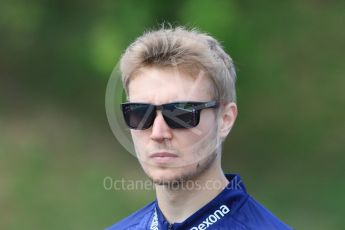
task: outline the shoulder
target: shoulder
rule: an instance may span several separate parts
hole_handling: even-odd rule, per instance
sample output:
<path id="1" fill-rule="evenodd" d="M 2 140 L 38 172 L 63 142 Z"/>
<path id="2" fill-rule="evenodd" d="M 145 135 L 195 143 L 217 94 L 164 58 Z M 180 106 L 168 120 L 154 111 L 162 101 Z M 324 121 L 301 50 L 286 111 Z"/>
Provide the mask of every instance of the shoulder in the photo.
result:
<path id="1" fill-rule="evenodd" d="M 152 202 L 147 205 L 139 210 L 135 212 L 123 219 L 111 226 L 105 229 L 106 230 L 112 230 L 137 229 L 141 229 L 145 228 L 144 226 L 148 225 L 148 224 L 150 220 L 155 206 L 154 203 L 156 202 Z"/>
<path id="2" fill-rule="evenodd" d="M 248 195 L 247 199 L 243 204 L 237 211 L 233 218 L 244 226 L 245 226 L 245 229 L 258 229 L 267 230 L 271 229 L 288 230 L 292 230 L 292 228 L 287 225 L 275 216 L 267 209 L 253 198 Z"/>

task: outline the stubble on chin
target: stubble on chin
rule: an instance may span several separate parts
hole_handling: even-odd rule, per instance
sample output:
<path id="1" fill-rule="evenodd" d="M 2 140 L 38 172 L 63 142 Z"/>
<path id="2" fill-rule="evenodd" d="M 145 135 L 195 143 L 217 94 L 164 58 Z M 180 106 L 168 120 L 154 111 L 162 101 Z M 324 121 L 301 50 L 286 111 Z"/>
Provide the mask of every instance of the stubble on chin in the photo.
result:
<path id="1" fill-rule="evenodd" d="M 204 159 L 192 165 L 188 165 L 183 167 L 183 168 L 178 169 L 175 167 L 176 170 L 181 170 L 182 172 L 180 174 L 170 178 L 168 177 L 162 178 L 158 178 L 154 177 L 151 173 L 144 169 L 145 172 L 149 179 L 156 185 L 170 187 L 175 187 L 183 184 L 189 181 L 196 181 L 202 174 L 206 172 L 215 161 L 217 157 L 217 153 L 215 150 L 213 153 L 209 155 Z M 172 170 L 174 170 L 173 167 Z"/>
<path id="2" fill-rule="evenodd" d="M 149 179 L 155 184 L 158 185 L 170 187 L 180 185 L 189 181 L 195 181 L 211 167 L 215 162 L 219 152 L 219 141 L 216 136 L 218 127 L 217 127 L 209 133 L 202 141 L 195 145 L 190 147 L 187 152 L 194 153 L 196 158 L 200 157 L 200 155 L 207 155 L 197 162 L 192 163 L 184 165 L 177 167 L 176 166 L 169 168 L 172 170 L 181 171 L 177 175 L 169 177 L 169 175 L 158 178 L 151 174 L 150 165 L 145 170 L 145 163 L 141 165 Z M 164 143 L 164 148 L 176 151 L 169 143 Z M 169 167 L 165 167 L 163 170 L 167 169 Z"/>

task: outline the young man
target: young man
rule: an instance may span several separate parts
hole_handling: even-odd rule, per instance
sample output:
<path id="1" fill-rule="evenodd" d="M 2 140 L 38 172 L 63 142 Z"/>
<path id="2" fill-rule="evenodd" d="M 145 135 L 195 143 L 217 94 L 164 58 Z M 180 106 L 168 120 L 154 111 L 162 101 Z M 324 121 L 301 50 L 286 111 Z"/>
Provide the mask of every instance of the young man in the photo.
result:
<path id="1" fill-rule="evenodd" d="M 237 115 L 235 84 L 236 76 L 235 68 L 231 58 L 224 51 L 218 42 L 210 36 L 196 31 L 179 28 L 163 29 L 146 33 L 131 44 L 121 58 L 120 67 L 123 82 L 129 101 L 121 105 L 125 122 L 131 130 L 131 134 L 138 159 L 145 173 L 154 182 L 157 200 L 112 226 L 107 230 L 138 229 L 172 229 L 176 230 L 226 229 L 240 230 L 245 229 L 290 229 L 250 196 L 247 193 L 239 175 L 224 174 L 221 167 L 221 146 L 235 122 Z"/>

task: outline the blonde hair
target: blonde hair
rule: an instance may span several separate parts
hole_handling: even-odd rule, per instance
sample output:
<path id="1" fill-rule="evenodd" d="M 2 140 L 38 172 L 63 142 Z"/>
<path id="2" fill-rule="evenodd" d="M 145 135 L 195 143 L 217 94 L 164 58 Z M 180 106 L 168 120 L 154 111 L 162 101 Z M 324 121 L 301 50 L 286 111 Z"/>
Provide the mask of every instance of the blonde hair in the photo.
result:
<path id="1" fill-rule="evenodd" d="M 231 58 L 223 49 L 217 40 L 210 36 L 195 29 L 189 30 L 183 27 L 167 28 L 164 27 L 158 30 L 146 32 L 135 40 L 126 50 L 122 56 L 120 62 L 120 70 L 122 75 L 122 79 L 125 89 L 128 95 L 128 85 L 131 79 L 141 68 L 148 67 L 177 67 L 195 74 L 195 71 L 205 71 L 207 75 L 213 83 L 214 87 L 214 93 L 215 99 L 219 100 L 225 103 L 236 101 L 236 92 L 235 88 L 236 76 L 235 66 Z"/>

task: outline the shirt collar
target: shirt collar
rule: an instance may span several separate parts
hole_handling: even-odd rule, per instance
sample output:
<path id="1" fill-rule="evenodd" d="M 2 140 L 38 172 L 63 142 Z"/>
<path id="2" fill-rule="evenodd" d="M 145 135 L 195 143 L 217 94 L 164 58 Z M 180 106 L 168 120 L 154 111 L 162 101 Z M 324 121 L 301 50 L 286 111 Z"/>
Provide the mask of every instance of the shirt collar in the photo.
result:
<path id="1" fill-rule="evenodd" d="M 225 174 L 225 175 L 229 182 L 226 188 L 214 198 L 188 218 L 184 221 L 180 223 L 175 223 L 171 224 L 173 229 L 188 229 L 198 225 L 209 218 L 211 214 L 217 213 L 221 214 L 215 216 L 221 218 L 226 215 L 232 215 L 243 202 L 247 196 L 246 189 L 242 181 L 240 176 L 237 174 Z M 164 216 L 161 211 L 156 200 L 155 205 L 155 209 L 157 213 L 159 229 L 168 229 L 169 223 L 165 220 Z"/>

